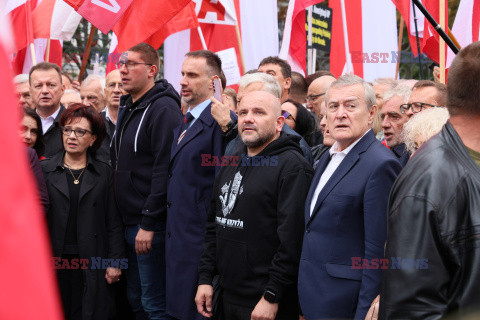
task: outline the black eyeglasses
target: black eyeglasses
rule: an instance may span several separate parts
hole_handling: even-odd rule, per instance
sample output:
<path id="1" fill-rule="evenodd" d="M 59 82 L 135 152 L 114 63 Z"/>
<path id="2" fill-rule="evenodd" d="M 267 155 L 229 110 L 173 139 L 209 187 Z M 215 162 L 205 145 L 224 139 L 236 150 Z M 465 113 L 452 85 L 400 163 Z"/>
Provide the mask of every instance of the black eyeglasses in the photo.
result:
<path id="1" fill-rule="evenodd" d="M 312 101 L 313 101 L 322 96 L 326 94 L 324 93 L 316 95 L 310 95 L 306 97 L 306 100 L 311 102 Z"/>
<path id="2" fill-rule="evenodd" d="M 295 123 L 296 121 L 296 119 L 287 111 L 282 111 L 282 116 L 286 119 L 291 118 Z"/>
<path id="3" fill-rule="evenodd" d="M 154 64 L 143 63 L 128 61 L 126 62 L 118 62 L 116 65 L 118 69 L 119 69 L 124 66 L 129 70 L 133 69 L 137 66 L 136 65 L 144 64 L 143 65 L 151 66 Z"/>
<path id="4" fill-rule="evenodd" d="M 439 107 L 441 106 L 438 106 L 426 103 L 419 102 L 415 102 L 413 103 L 400 105 L 400 109 L 402 114 L 404 114 L 410 109 L 413 113 L 417 113 L 421 111 L 425 108 Z"/>
<path id="5" fill-rule="evenodd" d="M 94 134 L 90 131 L 85 129 L 73 129 L 66 127 L 61 127 L 63 135 L 70 136 L 73 131 L 76 137 L 83 137 L 87 132 L 91 134 Z"/>

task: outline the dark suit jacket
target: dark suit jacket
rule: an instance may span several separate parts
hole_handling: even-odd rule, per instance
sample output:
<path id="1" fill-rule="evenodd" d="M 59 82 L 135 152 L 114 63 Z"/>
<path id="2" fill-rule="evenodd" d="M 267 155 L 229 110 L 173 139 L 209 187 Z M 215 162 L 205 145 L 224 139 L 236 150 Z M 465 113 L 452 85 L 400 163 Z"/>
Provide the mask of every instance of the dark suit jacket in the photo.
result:
<path id="1" fill-rule="evenodd" d="M 302 310 L 307 319 L 346 318 L 364 319 L 371 303 L 380 290 L 381 269 L 364 269 L 352 267 L 353 259 L 376 259 L 383 258 L 386 230 L 387 204 L 390 190 L 401 168 L 395 156 L 376 139 L 371 130 L 349 152 L 319 194 L 312 216 L 310 216 L 310 207 L 315 189 L 330 159 L 328 151 L 321 157 L 306 201 L 305 214 L 306 226 L 299 272 L 299 297 Z"/>
<path id="2" fill-rule="evenodd" d="M 113 184 L 113 171 L 108 165 L 89 156 L 80 187 L 78 209 L 77 234 L 79 254 L 80 258 L 90 260 L 94 257 L 117 259 L 124 258 L 124 242 L 122 221 L 115 202 Z M 63 153 L 59 153 L 55 156 L 41 162 L 50 199 L 50 207 L 47 213 L 47 218 L 54 257 L 61 257 L 65 238 L 70 206 L 68 184 L 65 169 L 63 165 Z M 105 279 L 105 270 L 88 268 L 85 272 L 85 289 L 83 297 L 82 314 L 82 319 L 108 319 L 109 314 L 113 312 L 113 300 Z"/>
<path id="3" fill-rule="evenodd" d="M 115 129 L 115 125 L 111 121 L 106 118 L 106 111 L 101 111 L 100 114 L 104 121 L 106 128 L 106 134 L 101 146 L 100 147 L 96 152 L 96 158 L 101 161 L 111 164 L 110 149 L 110 145 Z"/>
<path id="4" fill-rule="evenodd" d="M 210 103 L 187 131 L 181 142 L 177 146 L 177 141 L 180 134 L 180 125 L 174 131 L 174 139 L 172 146 L 169 167 L 169 177 L 167 193 L 167 218 L 166 257 L 167 289 L 167 313 L 178 319 L 202 319 L 196 310 L 194 299 L 198 284 L 198 268 L 203 248 L 203 242 L 208 210 L 212 196 L 213 186 L 216 173 L 220 170 L 220 166 L 210 166 L 202 165 L 202 155 L 209 155 L 221 157 L 225 151 L 226 141 L 219 126 L 212 116 Z M 231 117 L 235 117 L 232 111 Z"/>
<path id="5" fill-rule="evenodd" d="M 29 161 L 30 167 L 35 178 L 37 185 L 38 194 L 40 202 L 43 207 L 45 214 L 48 210 L 49 206 L 49 198 L 47 189 L 42 171 L 41 166 L 36 153 L 34 149 L 26 147 L 27 153 L 28 151 Z"/>
<path id="6" fill-rule="evenodd" d="M 45 151 L 43 155 L 44 157 L 49 158 L 53 156 L 59 152 L 64 150 L 61 133 L 61 129 L 59 126 L 59 122 L 61 115 L 65 109 L 63 105 L 60 105 L 60 111 L 55 119 L 53 124 L 52 124 L 44 135 L 45 147 Z"/>

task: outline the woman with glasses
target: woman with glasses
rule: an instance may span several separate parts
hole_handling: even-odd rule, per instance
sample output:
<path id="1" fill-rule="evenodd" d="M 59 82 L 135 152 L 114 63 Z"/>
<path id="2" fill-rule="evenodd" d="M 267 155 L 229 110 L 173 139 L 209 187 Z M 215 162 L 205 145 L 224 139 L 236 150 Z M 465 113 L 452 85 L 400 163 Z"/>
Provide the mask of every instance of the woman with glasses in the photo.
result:
<path id="1" fill-rule="evenodd" d="M 305 107 L 299 103 L 289 99 L 284 102 L 281 106 L 282 110 L 282 114 L 285 119 L 285 123 L 292 129 L 302 136 L 309 145 L 313 146 L 321 142 L 316 143 L 316 133 L 317 129 L 314 115 L 308 111 Z"/>
<path id="2" fill-rule="evenodd" d="M 34 110 L 24 106 L 23 111 L 23 117 L 20 124 L 20 135 L 24 144 L 28 147 L 34 149 L 39 159 L 42 159 L 45 148 L 42 129 L 42 124 L 41 120 L 39 116 Z"/>
<path id="3" fill-rule="evenodd" d="M 66 319 L 108 319 L 112 315 L 113 301 L 111 290 L 108 285 L 118 281 L 121 274 L 121 268 L 128 267 L 124 258 L 123 226 L 116 205 L 113 192 L 113 171 L 108 165 L 95 159 L 94 153 L 100 146 L 105 135 L 105 123 L 94 107 L 75 104 L 61 114 L 60 122 L 63 145 L 65 150 L 42 162 L 42 166 L 50 198 L 50 207 L 47 213 L 47 218 L 60 291 Z"/>

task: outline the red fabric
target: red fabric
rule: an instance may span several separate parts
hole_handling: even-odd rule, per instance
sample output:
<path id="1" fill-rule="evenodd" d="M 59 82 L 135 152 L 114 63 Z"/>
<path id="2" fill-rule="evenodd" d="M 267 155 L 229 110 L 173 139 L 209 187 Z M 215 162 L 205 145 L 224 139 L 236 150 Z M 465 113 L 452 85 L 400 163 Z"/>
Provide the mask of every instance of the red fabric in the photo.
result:
<path id="1" fill-rule="evenodd" d="M 472 22 L 472 42 L 474 42 L 479 41 L 480 25 L 480 1 L 474 1 L 473 7 Z"/>
<path id="2" fill-rule="evenodd" d="M 42 0 L 38 5 L 33 12 L 33 23 L 34 35 L 35 39 L 45 38 L 46 39 L 50 38 L 50 33 L 53 11 L 55 4 L 55 0 Z"/>
<path id="3" fill-rule="evenodd" d="M 117 36 L 118 40 L 118 50 L 122 52 L 139 43 L 148 39 L 176 15 L 186 6 L 192 1 L 190 0 L 134 0 L 123 16 L 119 20 L 112 29 Z"/>
<path id="4" fill-rule="evenodd" d="M 410 7 L 414 5 L 411 0 L 392 0 L 397 9 L 400 13 L 404 20 L 407 28 L 407 32 L 409 39 L 411 49 L 412 53 L 416 56 L 418 55 L 417 45 L 417 41 L 415 33 L 415 29 L 411 30 L 410 25 L 410 21 L 414 19 L 413 17 L 410 17 Z M 417 18 L 421 16 L 421 13 L 419 9 L 415 7 L 415 11 Z M 422 38 L 419 38 L 420 46 L 422 45 Z"/>
<path id="5" fill-rule="evenodd" d="M 33 42 L 32 12 L 32 4 L 30 0 L 26 0 L 25 3 L 17 7 L 7 14 L 12 25 L 13 36 L 14 42 L 13 52 L 16 52 L 28 46 L 28 44 Z"/>
<path id="6" fill-rule="evenodd" d="M 249 70 L 242 70 L 242 66 L 240 52 L 236 35 L 235 26 L 230 25 L 199 23 L 204 36 L 206 45 L 208 50 L 216 52 L 234 47 L 237 58 L 237 62 L 240 69 L 240 75 Z M 190 38 L 190 51 L 203 50 L 199 34 L 196 30 L 192 30 Z M 239 13 L 240 9 L 239 0 L 234 0 L 235 10 L 237 14 L 237 22 L 240 27 L 241 21 Z"/>
<path id="7" fill-rule="evenodd" d="M 56 64 L 61 68 L 62 68 L 62 60 L 63 48 L 62 43 L 58 40 L 53 40 L 52 38 L 50 45 L 50 51 L 49 62 Z M 44 61 L 46 61 L 47 56 L 44 56 Z"/>
<path id="8" fill-rule="evenodd" d="M 361 0 L 349 0 L 345 2 L 345 6 L 349 43 L 349 47 L 352 59 L 353 70 L 354 74 L 362 78 L 363 78 L 363 55 L 358 55 L 363 52 L 362 37 L 362 5 Z M 330 72 L 337 77 L 341 76 L 345 67 L 346 61 L 343 26 L 340 1 L 330 1 L 329 4 L 333 11 L 332 30 L 331 52 L 330 57 Z"/>
<path id="9" fill-rule="evenodd" d="M 424 33 L 422 48 L 422 52 L 426 54 L 430 59 L 438 63 L 439 63 L 440 50 L 439 47 L 439 39 L 440 37 L 438 33 L 429 22 L 425 18 Z M 427 10 L 438 23 L 440 23 L 440 15 L 439 0 L 423 0 L 424 5 Z M 445 26 L 448 27 L 448 2 L 449 1 L 445 0 Z M 445 45 L 445 58 L 446 54 L 447 45 Z M 445 27 L 445 32 L 447 32 L 446 29 Z"/>
<path id="10" fill-rule="evenodd" d="M 8 157 L 1 157 L 0 174 L 0 241 L 0 281 L 1 285 L 0 296 L 0 319 L 8 319 L 23 320 L 40 319 L 59 320 L 63 318 L 54 274 L 50 248 L 45 222 L 45 216 L 36 196 L 37 192 L 31 171 L 28 164 L 27 152 L 18 135 L 19 112 L 18 103 L 14 97 L 13 76 L 9 68 L 7 55 L 0 40 L 0 85 L 2 89 L 2 104 L 0 120 L 0 134 L 2 138 L 2 147 L 8 150 Z"/>
<path id="11" fill-rule="evenodd" d="M 92 23 L 96 27 L 105 34 L 107 34 L 128 9 L 133 0 L 102 1 L 105 7 L 102 7 L 97 4 L 93 4 L 91 0 L 63 0 L 71 6 L 83 17 Z"/>
<path id="12" fill-rule="evenodd" d="M 292 16 L 292 27 L 291 32 L 289 53 L 292 59 L 296 61 L 302 68 L 306 75 L 306 58 L 307 40 L 305 24 L 306 20 L 305 12 L 305 8 L 323 2 L 323 0 L 295 0 L 295 4 Z"/>

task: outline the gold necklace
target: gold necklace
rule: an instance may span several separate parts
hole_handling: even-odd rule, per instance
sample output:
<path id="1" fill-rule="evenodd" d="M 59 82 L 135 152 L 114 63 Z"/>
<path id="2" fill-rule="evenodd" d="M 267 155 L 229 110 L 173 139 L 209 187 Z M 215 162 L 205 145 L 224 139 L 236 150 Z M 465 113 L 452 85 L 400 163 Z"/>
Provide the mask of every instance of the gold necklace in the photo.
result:
<path id="1" fill-rule="evenodd" d="M 71 170 L 69 165 L 65 163 L 64 163 L 65 165 L 69 170 L 71 174 L 74 179 L 74 184 L 79 184 L 79 179 L 83 173 L 86 167 L 86 165 L 82 170 L 82 171 L 78 177 L 76 178 Z"/>

